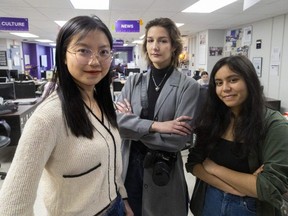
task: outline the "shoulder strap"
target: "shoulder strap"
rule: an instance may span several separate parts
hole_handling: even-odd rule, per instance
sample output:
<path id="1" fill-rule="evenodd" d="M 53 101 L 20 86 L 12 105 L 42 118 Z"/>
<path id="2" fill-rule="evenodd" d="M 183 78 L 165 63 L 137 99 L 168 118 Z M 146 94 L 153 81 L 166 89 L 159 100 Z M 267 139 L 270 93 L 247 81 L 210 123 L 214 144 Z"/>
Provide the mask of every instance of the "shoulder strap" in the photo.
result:
<path id="1" fill-rule="evenodd" d="M 145 117 L 146 116 L 148 115 L 148 102 L 147 85 L 147 75 L 145 74 L 141 74 L 141 101 L 142 111 Z"/>

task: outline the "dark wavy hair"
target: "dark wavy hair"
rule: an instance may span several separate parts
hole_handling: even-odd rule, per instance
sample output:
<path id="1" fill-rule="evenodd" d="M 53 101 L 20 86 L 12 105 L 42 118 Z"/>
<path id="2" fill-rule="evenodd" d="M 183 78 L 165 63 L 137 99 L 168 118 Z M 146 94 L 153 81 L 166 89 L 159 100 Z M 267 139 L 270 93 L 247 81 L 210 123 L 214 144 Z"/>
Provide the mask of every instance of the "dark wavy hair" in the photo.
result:
<path id="1" fill-rule="evenodd" d="M 54 88 L 57 82 L 57 92 L 60 98 L 64 115 L 68 126 L 76 137 L 83 136 L 89 138 L 93 138 L 93 132 L 94 128 L 85 110 L 85 105 L 80 92 L 79 87 L 74 81 L 73 78 L 69 72 L 66 64 L 65 64 L 67 48 L 73 39 L 82 40 L 89 32 L 97 30 L 102 31 L 107 37 L 112 51 L 113 39 L 111 33 L 105 24 L 96 16 L 78 16 L 69 20 L 59 31 L 56 43 L 56 65 L 53 78 Z M 108 72 L 106 76 L 97 84 L 95 86 L 94 98 L 95 98 L 104 114 L 112 126 L 117 128 L 116 115 L 113 105 L 110 88 L 110 72 Z"/>
<path id="2" fill-rule="evenodd" d="M 207 97 L 207 100 L 199 117 L 196 121 L 196 129 L 195 131 L 197 135 L 196 144 L 204 145 L 208 153 L 212 149 L 216 142 L 224 133 L 229 125 L 231 118 L 235 118 L 230 108 L 225 105 L 219 98 L 216 93 L 215 75 L 221 67 L 227 65 L 229 69 L 243 77 L 247 87 L 248 94 L 247 98 L 244 102 L 241 110 L 235 121 L 234 138 L 234 142 L 241 143 L 234 152 L 240 157 L 245 157 L 252 146 L 258 144 L 263 135 L 264 127 L 263 118 L 265 107 L 264 102 L 264 98 L 260 82 L 258 78 L 254 67 L 250 60 L 246 57 L 241 55 L 235 55 L 237 56 L 224 57 L 217 62 L 211 72 Z"/>
<path id="3" fill-rule="evenodd" d="M 146 26 L 145 27 L 145 35 L 142 50 L 148 63 L 148 65 L 152 65 L 152 63 L 148 55 L 147 48 L 146 49 L 147 41 L 147 34 L 150 28 L 155 26 L 159 26 L 165 28 L 169 35 L 171 42 L 172 46 L 175 50 L 172 54 L 171 65 L 175 67 L 179 67 L 179 56 L 181 53 L 183 49 L 182 39 L 181 38 L 181 34 L 178 28 L 174 22 L 171 19 L 167 18 L 157 18 L 148 22 Z"/>

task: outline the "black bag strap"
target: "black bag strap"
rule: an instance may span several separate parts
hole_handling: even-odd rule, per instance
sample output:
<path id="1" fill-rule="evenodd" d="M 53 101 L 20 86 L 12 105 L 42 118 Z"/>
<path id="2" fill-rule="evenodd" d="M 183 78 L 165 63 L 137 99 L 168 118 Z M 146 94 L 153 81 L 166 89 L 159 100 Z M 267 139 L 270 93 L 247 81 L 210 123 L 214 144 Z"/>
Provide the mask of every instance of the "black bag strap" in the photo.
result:
<path id="1" fill-rule="evenodd" d="M 147 85 L 147 74 L 141 74 L 141 97 L 140 95 L 141 99 L 141 103 L 143 115 L 146 116 L 148 115 L 148 102 Z"/>

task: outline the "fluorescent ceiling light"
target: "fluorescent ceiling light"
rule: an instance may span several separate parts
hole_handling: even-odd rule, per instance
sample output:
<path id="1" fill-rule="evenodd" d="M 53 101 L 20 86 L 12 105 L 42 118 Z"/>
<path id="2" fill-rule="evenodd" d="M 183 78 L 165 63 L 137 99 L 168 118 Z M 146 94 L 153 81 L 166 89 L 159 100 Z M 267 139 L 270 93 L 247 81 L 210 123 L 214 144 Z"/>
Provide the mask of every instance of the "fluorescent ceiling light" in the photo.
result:
<path id="1" fill-rule="evenodd" d="M 138 44 L 143 44 L 143 40 L 135 40 L 131 43 Z"/>
<path id="2" fill-rule="evenodd" d="M 53 41 L 52 40 L 44 39 L 35 39 L 35 41 L 46 43 L 52 43 Z"/>
<path id="3" fill-rule="evenodd" d="M 261 1 L 259 0 L 244 0 L 243 9 L 243 11 L 251 7 L 255 4 Z"/>
<path id="4" fill-rule="evenodd" d="M 32 34 L 25 32 L 27 33 L 14 33 L 10 32 L 10 34 L 15 35 L 20 37 L 31 38 L 38 38 L 39 36 Z"/>
<path id="5" fill-rule="evenodd" d="M 55 23 L 61 27 L 68 21 L 54 21 Z"/>
<path id="6" fill-rule="evenodd" d="M 138 38 L 142 40 L 143 38 L 144 40 L 145 35 L 145 34 L 141 36 Z"/>
<path id="7" fill-rule="evenodd" d="M 109 0 L 70 0 L 70 1 L 75 9 L 89 9 L 94 10 L 92 9 L 99 10 L 109 10 Z"/>
<path id="8" fill-rule="evenodd" d="M 232 3 L 238 1 L 236 0 L 199 0 L 199 1 L 182 11 L 182 12 L 195 13 L 210 13 L 219 9 Z"/>
<path id="9" fill-rule="evenodd" d="M 180 27 L 184 25 L 184 23 L 175 23 L 177 27 Z"/>

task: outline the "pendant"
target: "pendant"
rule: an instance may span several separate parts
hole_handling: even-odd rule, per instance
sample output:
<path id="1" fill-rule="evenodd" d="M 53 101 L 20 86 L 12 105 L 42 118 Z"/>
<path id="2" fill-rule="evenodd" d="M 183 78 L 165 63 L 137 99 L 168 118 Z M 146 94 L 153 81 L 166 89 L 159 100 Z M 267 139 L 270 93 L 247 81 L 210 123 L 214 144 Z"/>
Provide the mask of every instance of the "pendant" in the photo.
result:
<path id="1" fill-rule="evenodd" d="M 155 88 L 155 89 L 157 93 L 160 89 L 157 85 Z"/>

